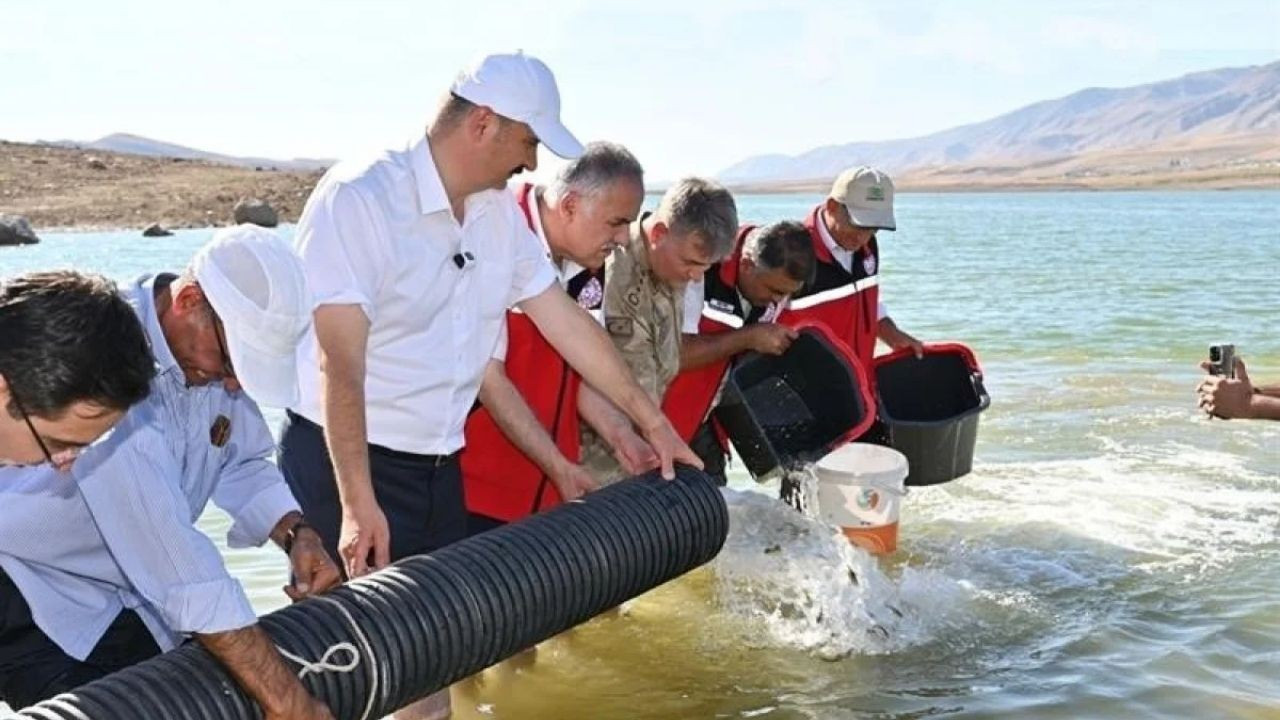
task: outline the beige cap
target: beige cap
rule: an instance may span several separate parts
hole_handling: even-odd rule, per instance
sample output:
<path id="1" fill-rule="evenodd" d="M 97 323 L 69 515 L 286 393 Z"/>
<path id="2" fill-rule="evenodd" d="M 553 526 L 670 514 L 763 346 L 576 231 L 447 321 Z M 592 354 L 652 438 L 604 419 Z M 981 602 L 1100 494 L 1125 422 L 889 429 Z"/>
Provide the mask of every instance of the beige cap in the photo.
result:
<path id="1" fill-rule="evenodd" d="M 896 230 L 896 223 L 893 211 L 894 186 L 888 175 L 877 169 L 866 166 L 862 166 L 841 172 L 833 184 L 830 197 L 845 205 L 849 212 L 853 223 L 861 227 Z"/>

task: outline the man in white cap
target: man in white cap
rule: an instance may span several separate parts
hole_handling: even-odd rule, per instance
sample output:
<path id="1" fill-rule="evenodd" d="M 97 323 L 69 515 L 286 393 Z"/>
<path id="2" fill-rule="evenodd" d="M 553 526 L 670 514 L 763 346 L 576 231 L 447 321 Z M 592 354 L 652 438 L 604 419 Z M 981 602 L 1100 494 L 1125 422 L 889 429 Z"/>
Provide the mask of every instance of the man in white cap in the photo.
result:
<path id="1" fill-rule="evenodd" d="M 807 319 L 823 322 L 839 337 L 847 341 L 873 381 L 872 365 L 877 338 L 893 349 L 909 347 L 919 356 L 923 351 L 922 342 L 898 328 L 879 298 L 879 254 L 876 236 L 879 230 L 896 230 L 893 206 L 894 187 L 890 177 L 878 169 L 862 166 L 844 171 L 836 178 L 829 196 L 811 211 L 804 224 L 808 228 L 818 262 L 815 277 L 794 295 L 778 322 L 788 324 Z M 878 420 L 862 439 L 888 444 L 887 427 Z"/>
<path id="2" fill-rule="evenodd" d="M 145 276 L 124 293 L 146 332 L 158 367 L 148 399 L 134 406 L 109 436 L 83 453 L 68 473 L 49 466 L 0 469 L 0 584 L 0 624 L 0 696 L 12 706 L 31 704 L 172 648 L 189 634 L 220 660 L 269 718 L 331 719 L 328 708 L 310 696 L 262 630 L 242 586 L 229 575 L 214 544 L 194 525 L 210 499 L 232 517 L 227 543 L 235 548 L 262 544 L 270 538 L 286 552 L 294 580 L 285 592 L 295 600 L 337 584 L 340 575 L 269 457 L 275 445 L 253 398 L 282 407 L 296 398 L 295 348 L 309 320 L 310 297 L 298 257 L 270 231 L 244 224 L 218 233 L 197 253 L 186 273 Z"/>
<path id="3" fill-rule="evenodd" d="M 566 361 L 629 417 L 659 456 L 666 477 L 674 477 L 673 461 L 699 462 L 631 375 L 600 326 L 561 289 L 554 269 L 505 186 L 512 175 L 536 168 L 539 143 L 564 158 L 580 155 L 583 146 L 561 125 L 559 93 L 552 72 L 538 59 L 519 53 L 489 55 L 459 75 L 423 136 L 372 159 L 338 163 L 322 178 L 304 208 L 295 239 L 315 296 L 314 331 L 299 349 L 301 402 L 291 408 L 281 442 L 280 464 L 307 514 L 354 576 L 406 556 L 428 552 L 466 536 L 466 519 L 458 457 L 464 443 L 464 423 L 477 398 L 483 374 L 503 338 L 507 308 L 517 305 Z M 398 717 L 427 717 L 448 712 L 421 708 L 405 710 Z M 502 415 L 509 408 L 488 406 L 488 411 Z"/>

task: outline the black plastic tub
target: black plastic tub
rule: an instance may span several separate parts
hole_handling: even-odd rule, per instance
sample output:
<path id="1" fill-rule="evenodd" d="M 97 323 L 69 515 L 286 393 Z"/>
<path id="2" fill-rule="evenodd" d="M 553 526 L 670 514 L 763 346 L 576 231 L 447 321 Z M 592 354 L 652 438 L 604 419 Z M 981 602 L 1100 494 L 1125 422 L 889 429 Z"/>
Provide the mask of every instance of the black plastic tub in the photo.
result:
<path id="1" fill-rule="evenodd" d="M 910 471 L 905 483 L 910 486 L 932 485 L 956 479 L 971 471 L 980 413 L 990 405 L 990 399 L 983 385 L 981 369 L 972 351 L 961 344 L 926 344 L 924 358 L 916 358 L 909 348 L 876 358 L 875 368 L 880 417 L 890 428 L 893 447 L 908 458 Z"/>
<path id="2" fill-rule="evenodd" d="M 720 403 L 715 414 L 747 468 L 757 480 L 769 479 L 785 468 L 817 460 L 837 446 L 861 434 L 874 421 L 873 403 L 864 370 L 848 347 L 820 324 L 798 325 L 799 336 L 785 354 L 776 357 L 752 352 L 742 357 L 730 371 Z"/>

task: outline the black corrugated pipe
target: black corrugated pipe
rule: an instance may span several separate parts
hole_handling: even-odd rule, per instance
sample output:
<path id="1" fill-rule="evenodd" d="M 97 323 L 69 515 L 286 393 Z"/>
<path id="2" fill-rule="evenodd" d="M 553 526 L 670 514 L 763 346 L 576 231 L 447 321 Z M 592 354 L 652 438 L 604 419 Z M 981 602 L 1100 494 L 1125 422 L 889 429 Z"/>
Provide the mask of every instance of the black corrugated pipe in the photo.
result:
<path id="1" fill-rule="evenodd" d="M 676 481 L 663 481 L 654 473 L 605 488 L 579 500 L 460 542 L 428 555 L 411 558 L 325 594 L 264 616 L 260 623 L 287 655 L 326 665 L 302 671 L 304 685 L 342 720 L 367 720 L 380 717 L 589 619 L 711 560 L 719 551 L 728 533 L 728 514 L 722 495 L 705 473 L 680 467 Z M 261 712 L 207 651 L 191 642 L 181 648 L 20 712 L 18 717 L 48 720 L 205 720 L 260 719 Z"/>

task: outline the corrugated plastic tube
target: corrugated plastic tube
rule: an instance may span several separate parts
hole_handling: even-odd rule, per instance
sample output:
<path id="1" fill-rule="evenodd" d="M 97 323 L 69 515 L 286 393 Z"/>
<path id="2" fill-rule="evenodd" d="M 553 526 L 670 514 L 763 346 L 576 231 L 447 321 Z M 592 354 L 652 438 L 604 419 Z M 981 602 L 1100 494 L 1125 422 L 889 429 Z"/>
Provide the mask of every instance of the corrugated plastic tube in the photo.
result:
<path id="1" fill-rule="evenodd" d="M 262 617 L 261 624 L 302 675 L 303 684 L 341 720 L 368 720 L 379 718 L 591 618 L 713 559 L 729 532 L 725 501 L 713 482 L 699 471 L 681 466 L 674 481 L 664 481 L 654 473 L 603 488 L 580 500 L 468 539 L 427 555 L 409 558 L 329 592 Z M 260 709 L 202 647 L 193 643 L 19 712 L 18 717 L 48 720 L 225 720 L 262 718 Z"/>

